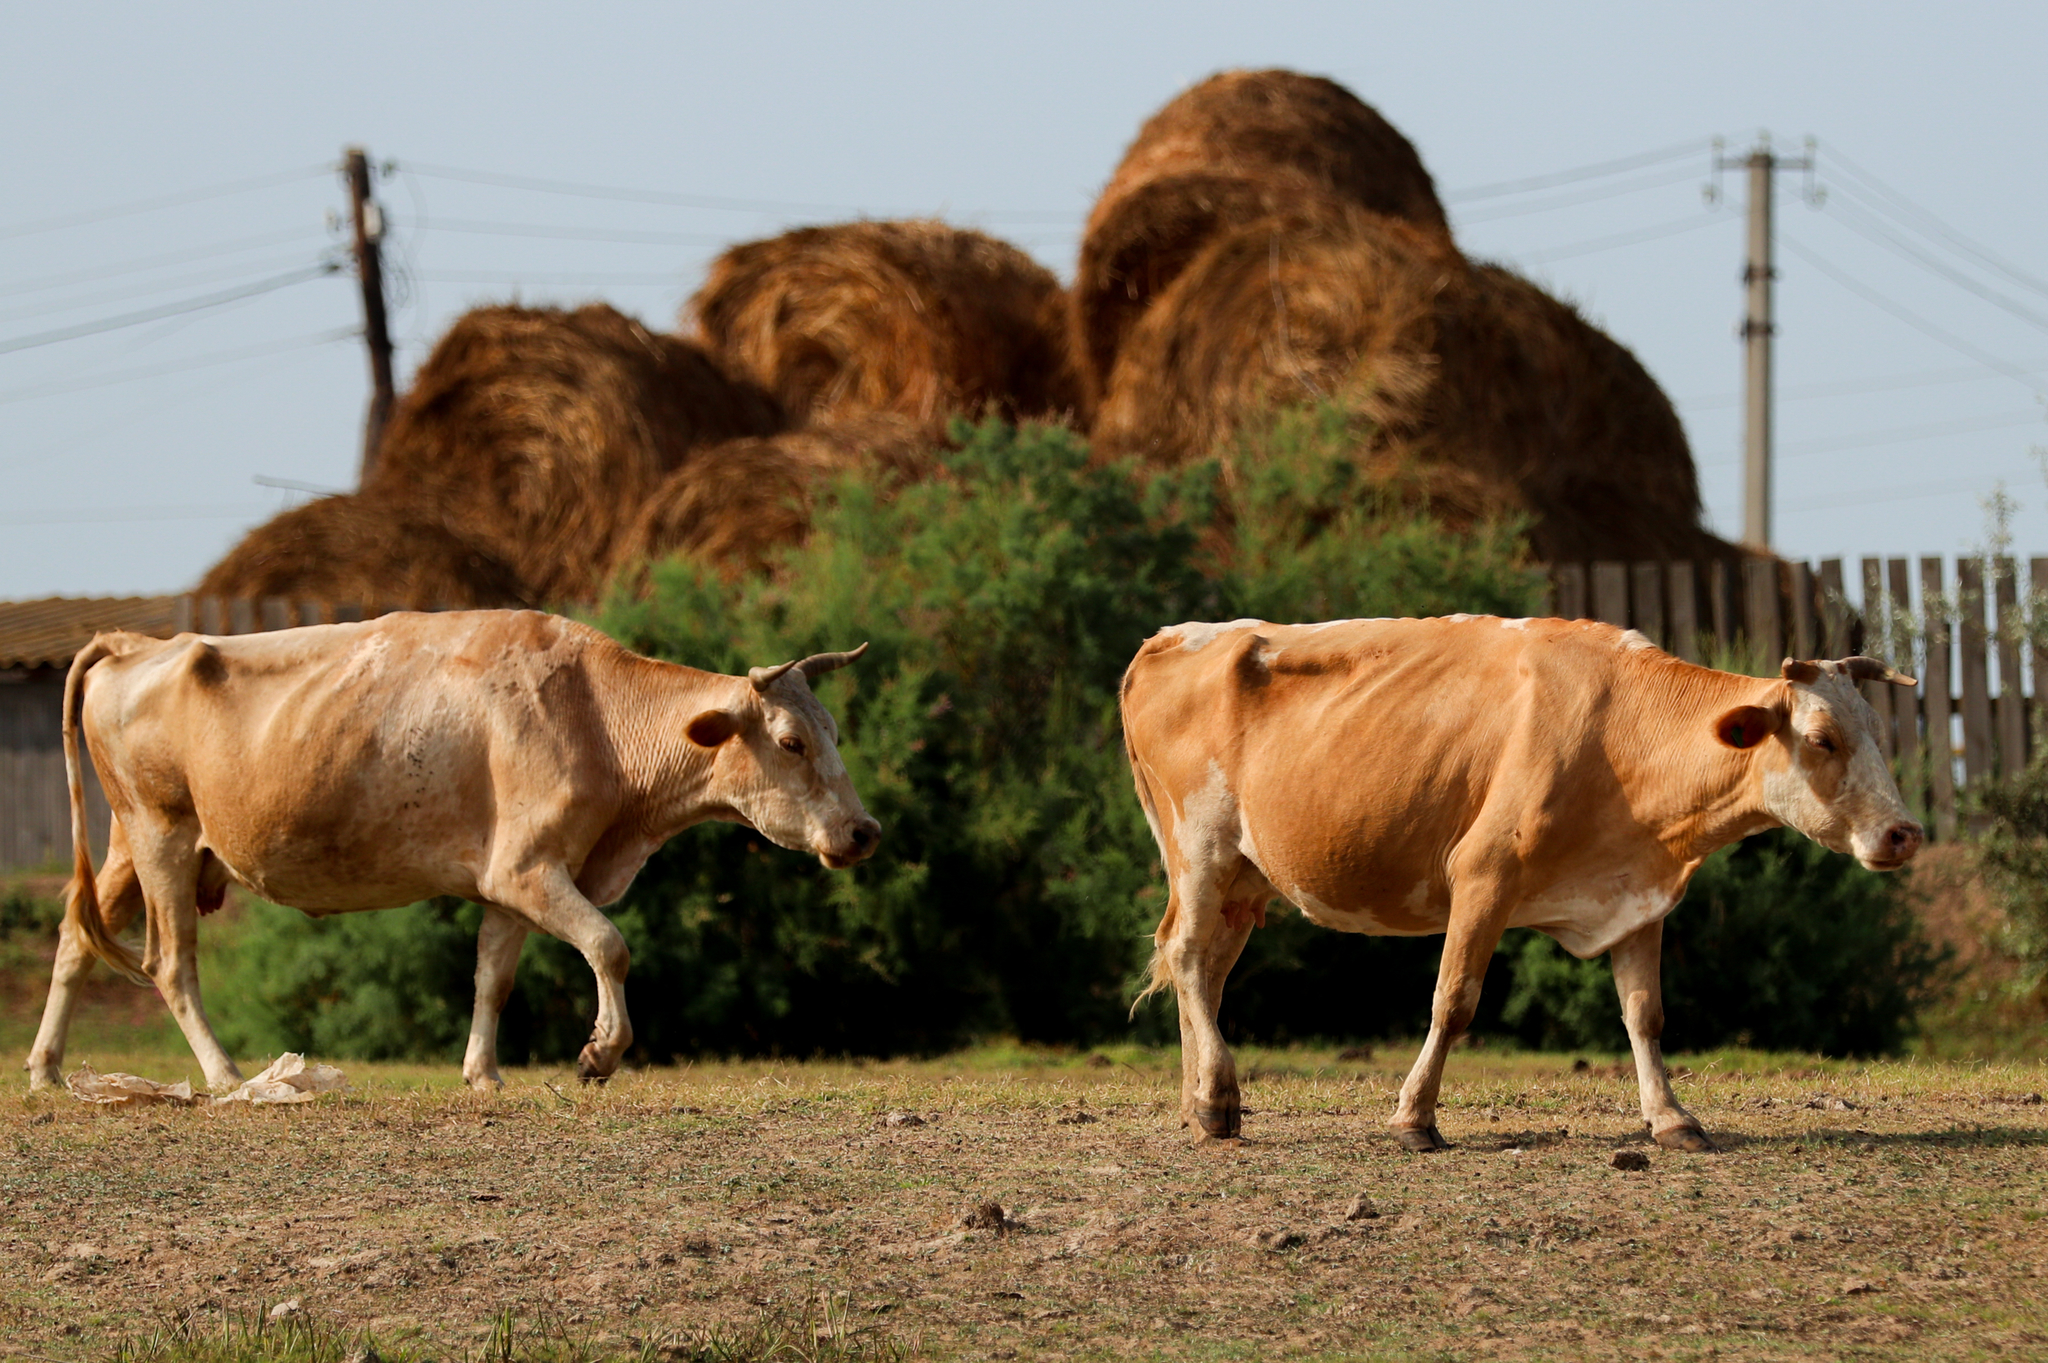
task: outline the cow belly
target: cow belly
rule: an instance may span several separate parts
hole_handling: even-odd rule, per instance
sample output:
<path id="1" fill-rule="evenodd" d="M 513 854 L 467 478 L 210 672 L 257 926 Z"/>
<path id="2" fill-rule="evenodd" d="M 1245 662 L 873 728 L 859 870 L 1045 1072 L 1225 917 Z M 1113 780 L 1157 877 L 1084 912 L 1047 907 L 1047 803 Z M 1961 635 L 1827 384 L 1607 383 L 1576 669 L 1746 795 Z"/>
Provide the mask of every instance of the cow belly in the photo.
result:
<path id="1" fill-rule="evenodd" d="M 1670 914 L 1683 888 L 1579 885 L 1555 888 L 1521 902 L 1510 920 L 1509 926 L 1536 928 L 1551 936 L 1574 955 L 1587 960 L 1605 953 L 1622 939 Z"/>

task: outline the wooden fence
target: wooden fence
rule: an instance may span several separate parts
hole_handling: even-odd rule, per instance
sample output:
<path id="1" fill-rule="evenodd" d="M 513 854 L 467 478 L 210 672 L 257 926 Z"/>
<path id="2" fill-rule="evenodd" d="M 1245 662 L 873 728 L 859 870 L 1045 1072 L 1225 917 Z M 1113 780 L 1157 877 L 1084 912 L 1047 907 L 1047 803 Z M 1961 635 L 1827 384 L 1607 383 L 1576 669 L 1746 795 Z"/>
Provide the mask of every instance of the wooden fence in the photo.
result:
<path id="1" fill-rule="evenodd" d="M 1592 618 L 1636 628 L 1682 658 L 1769 667 L 1781 656 L 1837 658 L 1860 652 L 1883 658 L 1919 678 L 1914 688 L 1867 682 L 1863 689 L 1878 714 L 1886 756 L 1895 762 L 1906 797 L 1937 840 L 1952 840 L 1958 832 L 1958 797 L 1972 785 L 2018 772 L 2048 739 L 2048 586 L 2048 556 L 2022 561 L 2010 556 L 1945 558 L 1862 557 L 1853 576 L 1840 558 L 1808 564 L 1776 560 L 1563 564 L 1551 568 L 1552 609 L 1564 618 Z"/>

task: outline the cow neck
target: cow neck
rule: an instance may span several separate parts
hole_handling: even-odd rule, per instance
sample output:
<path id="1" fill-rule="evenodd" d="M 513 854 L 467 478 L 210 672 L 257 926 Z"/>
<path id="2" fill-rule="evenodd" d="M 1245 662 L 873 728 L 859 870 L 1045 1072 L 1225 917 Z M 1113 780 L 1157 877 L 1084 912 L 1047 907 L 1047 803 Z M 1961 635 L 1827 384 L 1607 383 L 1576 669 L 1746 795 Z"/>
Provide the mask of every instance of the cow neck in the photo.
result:
<path id="1" fill-rule="evenodd" d="M 1729 709 L 1743 705 L 1770 706 L 1783 701 L 1784 683 L 1717 671 L 1660 653 L 1625 661 L 1630 674 L 1613 699 L 1609 747 L 1637 815 L 1679 861 L 1692 865 L 1722 846 L 1778 824 L 1763 805 L 1763 762 L 1775 745 L 1770 741 L 1742 750 L 1727 747 L 1714 736 L 1715 721 Z"/>
<path id="2" fill-rule="evenodd" d="M 612 684 L 600 689 L 600 702 L 624 786 L 628 817 L 634 818 L 651 837 L 663 839 L 691 824 L 733 812 L 712 796 L 716 752 L 693 744 L 685 734 L 689 721 L 708 710 L 723 709 L 744 712 L 752 693 L 745 679 L 623 653 L 616 666 L 607 670 Z"/>

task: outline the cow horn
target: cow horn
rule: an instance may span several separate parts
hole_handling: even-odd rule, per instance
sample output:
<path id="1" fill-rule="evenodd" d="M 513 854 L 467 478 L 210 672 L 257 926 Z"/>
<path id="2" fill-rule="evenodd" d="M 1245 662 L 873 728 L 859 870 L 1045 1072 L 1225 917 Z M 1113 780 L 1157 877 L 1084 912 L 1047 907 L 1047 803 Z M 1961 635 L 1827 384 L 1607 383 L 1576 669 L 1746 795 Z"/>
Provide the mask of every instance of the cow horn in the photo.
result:
<path id="1" fill-rule="evenodd" d="M 764 692 L 785 674 L 800 665 L 796 660 L 771 667 L 755 667 L 750 669 L 748 676 L 751 683 L 757 691 Z"/>
<path id="2" fill-rule="evenodd" d="M 867 651 L 869 644 L 865 642 L 851 651 L 817 654 L 804 659 L 795 665 L 808 680 L 846 666 L 856 661 Z"/>
<path id="3" fill-rule="evenodd" d="M 1880 660 L 1862 656 L 1854 656 L 1842 660 L 1840 665 L 1843 672 L 1856 681 L 1880 681 L 1908 687 L 1917 685 L 1917 679 L 1899 672 Z"/>
<path id="4" fill-rule="evenodd" d="M 1787 657 L 1781 663 L 1781 675 L 1783 679 L 1795 683 L 1809 685 L 1818 680 L 1821 673 L 1820 665 L 1812 661 L 1800 661 Z"/>

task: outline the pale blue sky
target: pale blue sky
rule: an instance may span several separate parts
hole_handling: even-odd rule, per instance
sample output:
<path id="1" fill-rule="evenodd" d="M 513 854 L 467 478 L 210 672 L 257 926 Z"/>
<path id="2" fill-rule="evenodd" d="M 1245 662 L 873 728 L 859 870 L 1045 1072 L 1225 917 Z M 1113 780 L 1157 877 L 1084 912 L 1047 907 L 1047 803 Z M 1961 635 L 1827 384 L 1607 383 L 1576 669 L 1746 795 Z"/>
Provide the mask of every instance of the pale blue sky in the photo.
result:
<path id="1" fill-rule="evenodd" d="M 7 4 L 0 82 L 0 598 L 179 589 L 288 495 L 252 483 L 259 476 L 340 488 L 353 481 L 365 374 L 353 281 L 325 277 L 219 307 L 78 339 L 7 348 L 64 329 L 284 278 L 336 245 L 323 222 L 346 198 L 327 166 L 355 142 L 399 170 L 382 188 L 407 293 L 397 318 L 401 379 L 458 312 L 484 301 L 604 301 L 665 327 L 722 244 L 853 214 L 937 213 L 1000 233 L 1069 276 L 1081 217 L 1141 119 L 1186 84 L 1222 67 L 1281 65 L 1334 76 L 1404 129 L 1436 177 L 1467 251 L 1516 264 L 1575 301 L 1637 353 L 1681 405 L 1715 526 L 1738 532 L 1741 178 L 1716 218 L 1701 206 L 1711 136 L 1741 151 L 1765 128 L 1786 152 L 1817 136 L 1828 204 L 1805 208 L 1796 175 L 1781 182 L 1779 547 L 1796 555 L 1955 552 L 1983 539 L 1981 496 L 2002 476 L 2019 500 L 2018 548 L 2048 553 L 2048 492 L 2028 453 L 2048 441 L 2038 394 L 2048 382 L 2048 196 L 2039 139 L 2048 122 L 2048 9 L 2038 6 L 1293 4 L 608 6 L 84 7 Z M 643 204 L 485 186 L 448 170 L 690 194 L 754 204 L 742 210 Z M 1465 196 L 1460 191 L 1680 146 L 1696 148 L 1634 170 L 1524 194 Z M 276 183 L 144 212 L 106 211 L 268 177 Z M 1901 224 L 1918 206 L 1994 259 Z"/>

